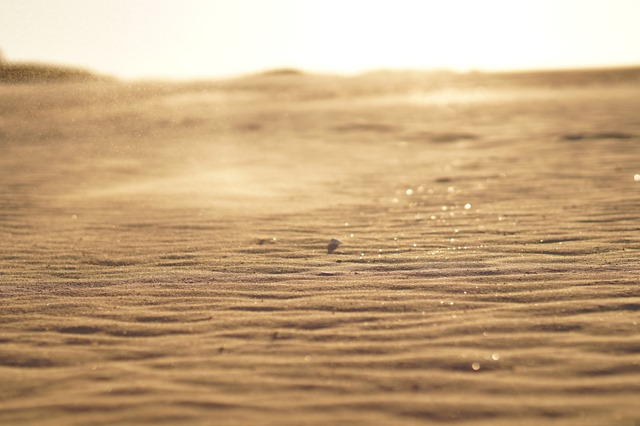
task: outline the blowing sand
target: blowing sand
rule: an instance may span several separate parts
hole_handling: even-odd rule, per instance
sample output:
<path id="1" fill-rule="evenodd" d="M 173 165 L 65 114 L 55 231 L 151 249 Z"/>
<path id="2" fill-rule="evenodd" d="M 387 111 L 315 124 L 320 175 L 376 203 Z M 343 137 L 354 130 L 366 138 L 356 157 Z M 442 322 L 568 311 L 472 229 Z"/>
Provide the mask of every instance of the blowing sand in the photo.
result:
<path id="1" fill-rule="evenodd" d="M 427 91 L 394 91 L 391 82 L 381 90 L 343 92 L 356 82 L 326 79 L 304 85 L 311 76 L 272 76 L 231 84 L 139 84 L 99 83 L 0 85 L 0 425 L 190 424 L 194 425 L 465 424 L 531 424 L 640 425 L 640 183 L 633 179 L 640 171 L 640 92 L 637 81 L 585 85 L 445 88 Z M 342 242 L 332 254 L 326 251 L 332 237 Z"/>

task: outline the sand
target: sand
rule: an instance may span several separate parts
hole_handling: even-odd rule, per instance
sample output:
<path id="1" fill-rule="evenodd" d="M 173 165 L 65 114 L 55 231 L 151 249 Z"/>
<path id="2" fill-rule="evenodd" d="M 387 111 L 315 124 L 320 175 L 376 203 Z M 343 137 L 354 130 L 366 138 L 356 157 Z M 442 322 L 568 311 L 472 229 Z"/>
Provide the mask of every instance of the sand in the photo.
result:
<path id="1" fill-rule="evenodd" d="M 128 425 L 151 424 L 227 425 L 516 424 L 640 425 L 640 263 L 640 183 L 633 179 L 640 171 L 640 89 L 636 80 L 554 85 L 540 83 L 398 88 L 382 74 L 366 80 L 276 74 L 231 82 L 177 84 L 100 82 L 0 85 L 0 425 Z M 342 244 L 329 255 L 326 244 L 334 237 Z"/>

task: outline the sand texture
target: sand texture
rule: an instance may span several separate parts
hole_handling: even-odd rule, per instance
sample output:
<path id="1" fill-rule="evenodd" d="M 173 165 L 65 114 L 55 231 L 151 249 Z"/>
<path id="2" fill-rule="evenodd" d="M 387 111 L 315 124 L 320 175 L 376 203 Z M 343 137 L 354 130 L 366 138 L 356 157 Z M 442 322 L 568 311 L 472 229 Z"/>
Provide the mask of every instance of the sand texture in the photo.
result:
<path id="1" fill-rule="evenodd" d="M 639 425 L 640 421 L 640 184 L 633 177 L 640 172 L 640 80 L 626 77 L 590 83 L 549 85 L 536 81 L 430 87 L 418 83 L 412 91 L 385 74 L 351 78 L 268 74 L 225 83 L 131 84 L 112 82 L 0 85 L 0 425 L 248 425 L 413 425 L 429 423 L 504 425 Z M 342 244 L 329 255 L 326 244 L 334 237 Z"/>

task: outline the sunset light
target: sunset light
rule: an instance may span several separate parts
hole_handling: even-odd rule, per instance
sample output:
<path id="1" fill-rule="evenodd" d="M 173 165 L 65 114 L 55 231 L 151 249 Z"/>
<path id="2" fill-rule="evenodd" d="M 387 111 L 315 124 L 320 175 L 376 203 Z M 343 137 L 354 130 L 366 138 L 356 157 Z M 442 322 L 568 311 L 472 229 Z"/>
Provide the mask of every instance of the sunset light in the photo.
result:
<path id="1" fill-rule="evenodd" d="M 550 425 L 640 425 L 640 49 L 639 0 L 0 0 L 0 425 L 281 426 Z"/>
<path id="2" fill-rule="evenodd" d="M 175 77 L 179 78 L 232 75 L 285 66 L 325 72 L 350 73 L 379 68 L 428 69 L 434 68 L 500 70 L 631 65 L 640 62 L 640 52 L 632 41 L 640 39 L 640 28 L 635 24 L 639 5 L 632 0 L 589 1 L 567 0 L 491 0 L 485 1 L 463 0 L 442 1 L 420 0 L 345 1 L 331 0 L 212 1 L 126 0 L 101 1 L 61 0 L 53 2 L 32 0 L 0 2 L 0 47 L 8 59 L 72 64 L 100 72 L 129 77 Z"/>

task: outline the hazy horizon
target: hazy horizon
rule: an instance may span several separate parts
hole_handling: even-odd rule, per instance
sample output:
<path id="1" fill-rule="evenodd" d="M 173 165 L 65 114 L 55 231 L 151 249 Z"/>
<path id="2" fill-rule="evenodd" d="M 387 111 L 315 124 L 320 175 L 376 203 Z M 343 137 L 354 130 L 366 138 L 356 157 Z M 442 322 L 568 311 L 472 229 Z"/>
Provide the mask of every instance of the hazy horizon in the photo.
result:
<path id="1" fill-rule="evenodd" d="M 0 4 L 0 50 L 7 61 L 43 63 L 77 67 L 97 73 L 129 79 L 159 78 L 184 79 L 230 77 L 281 68 L 294 68 L 313 73 L 354 74 L 375 70 L 513 71 L 624 67 L 640 64 L 640 53 L 630 41 L 640 39 L 640 29 L 633 23 L 640 6 L 631 0 L 578 2 L 574 0 L 509 2 L 504 0 L 492 0 L 481 3 L 461 0 L 444 3 L 428 1 L 383 1 L 372 4 L 354 0 L 350 2 L 273 0 L 268 2 L 245 0 L 229 3 L 192 0 L 179 3 L 146 0 L 97 2 L 62 0 L 54 2 L 6 0 Z"/>

